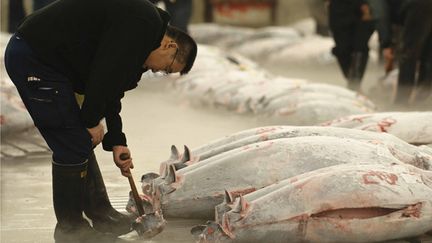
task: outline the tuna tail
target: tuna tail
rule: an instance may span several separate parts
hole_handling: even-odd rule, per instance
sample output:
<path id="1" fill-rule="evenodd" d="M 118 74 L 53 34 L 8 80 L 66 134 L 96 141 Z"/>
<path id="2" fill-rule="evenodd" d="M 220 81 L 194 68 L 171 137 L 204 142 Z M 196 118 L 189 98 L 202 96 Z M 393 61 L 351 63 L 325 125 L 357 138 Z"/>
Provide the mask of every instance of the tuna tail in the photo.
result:
<path id="1" fill-rule="evenodd" d="M 175 145 L 172 145 L 171 148 L 171 154 L 168 160 L 163 162 L 160 164 L 159 173 L 162 176 L 160 177 L 165 177 L 166 173 L 167 173 L 166 169 L 166 165 L 169 165 L 179 160 L 180 156 L 178 150 Z"/>
<path id="2" fill-rule="evenodd" d="M 239 200 L 236 200 L 237 204 L 234 206 L 233 211 L 234 213 L 238 213 L 240 216 L 238 220 L 236 221 L 243 219 L 246 215 L 249 210 L 249 204 L 243 196 L 240 196 Z"/>
<path id="3" fill-rule="evenodd" d="M 143 182 L 150 183 L 151 183 L 154 179 L 159 177 L 160 176 L 156 173 L 151 172 L 149 173 L 145 173 L 147 174 L 142 175 L 141 180 L 142 184 Z"/>
<path id="4" fill-rule="evenodd" d="M 222 218 L 225 213 L 231 210 L 232 210 L 232 204 L 234 203 L 234 199 L 235 199 L 234 195 L 229 192 L 230 191 L 225 190 L 224 198 L 224 202 L 216 206 L 215 207 L 215 220 L 217 223 L 221 223 L 222 222 Z"/>
<path id="5" fill-rule="evenodd" d="M 172 165 L 166 165 L 166 169 L 167 173 L 162 182 L 157 185 L 153 185 L 159 189 L 162 195 L 168 194 L 176 190 L 175 183 L 178 181 L 176 173 L 175 165 L 171 164 Z M 155 188 L 154 192 L 159 190 Z"/>
<path id="6" fill-rule="evenodd" d="M 182 159 L 180 161 L 181 163 L 185 163 L 185 162 L 189 161 L 191 156 L 190 157 L 190 152 L 189 148 L 185 145 L 184 146 L 184 151 Z"/>
<path id="7" fill-rule="evenodd" d="M 175 160 L 179 159 L 180 155 L 179 157 L 179 153 L 178 150 L 175 145 L 172 145 L 171 147 L 171 151 L 170 160 Z"/>
<path id="8" fill-rule="evenodd" d="M 176 163 L 173 163 L 173 166 L 174 164 L 176 170 L 179 170 L 183 168 L 187 167 L 186 161 L 187 162 L 191 160 L 191 154 L 189 149 L 185 144 L 184 146 L 184 152 L 182 157 L 180 161 Z"/>
<path id="9" fill-rule="evenodd" d="M 229 191 L 225 190 L 225 195 L 224 202 L 227 204 L 232 204 L 235 198 L 233 196 Z"/>

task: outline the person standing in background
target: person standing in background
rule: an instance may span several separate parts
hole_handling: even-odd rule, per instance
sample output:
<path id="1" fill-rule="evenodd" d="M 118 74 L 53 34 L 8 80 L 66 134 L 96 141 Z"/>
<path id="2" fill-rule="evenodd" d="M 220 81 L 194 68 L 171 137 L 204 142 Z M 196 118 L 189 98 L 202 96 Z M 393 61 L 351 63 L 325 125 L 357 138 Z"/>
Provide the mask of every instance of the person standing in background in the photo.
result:
<path id="1" fill-rule="evenodd" d="M 343 74 L 348 83 L 348 88 L 356 91 L 360 91 L 362 78 L 365 72 L 367 63 L 369 56 L 369 50 L 368 43 L 371 36 L 375 29 L 374 23 L 368 2 L 364 0 L 328 0 L 329 20 L 329 24 L 335 44 L 335 46 L 332 50 L 332 52 L 336 57 Z"/>
<path id="2" fill-rule="evenodd" d="M 167 11 L 171 16 L 170 25 L 174 26 L 186 32 L 188 32 L 188 27 L 190 19 L 192 15 L 193 7 L 192 0 L 163 0 L 165 7 Z M 152 3 L 156 3 L 162 1 L 162 0 L 151 0 Z"/>
<path id="3" fill-rule="evenodd" d="M 432 92 L 432 0 L 382 0 L 380 2 L 385 9 L 384 14 L 378 25 L 378 30 L 380 33 L 380 40 L 383 51 L 383 57 L 387 64 L 393 62 L 395 49 L 390 43 L 394 36 L 393 25 L 397 25 L 401 27 L 401 34 L 398 53 L 398 62 L 399 69 L 397 89 L 394 92 L 393 102 L 397 104 L 407 104 L 422 101 L 428 97 Z"/>

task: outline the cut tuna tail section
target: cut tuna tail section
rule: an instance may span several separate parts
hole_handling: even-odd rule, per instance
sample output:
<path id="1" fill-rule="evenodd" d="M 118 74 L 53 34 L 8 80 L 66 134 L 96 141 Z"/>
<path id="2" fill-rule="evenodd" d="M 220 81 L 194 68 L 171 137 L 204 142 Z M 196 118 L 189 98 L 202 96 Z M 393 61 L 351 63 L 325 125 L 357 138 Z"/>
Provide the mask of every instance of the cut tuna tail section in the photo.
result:
<path id="1" fill-rule="evenodd" d="M 153 181 L 157 178 L 159 178 L 159 175 L 155 173 L 151 172 L 149 173 L 145 173 L 147 174 L 142 175 L 141 180 L 142 185 L 141 186 L 142 191 L 145 195 L 150 196 L 151 196 L 152 192 L 152 187 Z"/>
<path id="2" fill-rule="evenodd" d="M 233 211 L 234 213 L 238 213 L 239 215 L 240 216 L 238 220 L 240 220 L 245 217 L 249 210 L 249 204 L 243 196 L 241 195 L 237 201 L 236 199 L 237 204 L 234 206 Z"/>
<path id="3" fill-rule="evenodd" d="M 180 159 L 180 156 L 177 148 L 175 145 L 171 145 L 171 152 L 170 156 L 168 160 L 160 163 L 159 174 L 163 177 L 166 175 L 167 171 L 165 170 L 167 165 L 174 163 Z"/>
<path id="4" fill-rule="evenodd" d="M 165 181 L 168 185 L 176 182 L 176 170 L 175 165 L 168 165 L 168 173 L 166 177 L 165 176 Z"/>
<path id="5" fill-rule="evenodd" d="M 185 145 L 184 146 L 184 152 L 181 160 L 180 161 L 181 163 L 185 163 L 185 162 L 189 161 L 191 156 L 190 157 L 190 152 L 189 148 Z"/>
<path id="6" fill-rule="evenodd" d="M 187 167 L 186 161 L 187 162 L 191 160 L 191 153 L 189 148 L 185 145 L 184 146 L 184 152 L 182 157 L 180 161 L 172 164 L 174 165 L 176 170 L 179 170 L 183 168 Z"/>
<path id="7" fill-rule="evenodd" d="M 171 148 L 171 152 L 170 159 L 173 160 L 178 160 L 180 157 L 178 150 L 175 145 L 172 145 Z"/>
<path id="8" fill-rule="evenodd" d="M 141 181 L 143 183 L 151 183 L 152 181 L 153 180 L 159 177 L 160 176 L 156 173 L 152 172 L 148 173 L 147 173 L 143 175 L 142 174 Z"/>
<path id="9" fill-rule="evenodd" d="M 224 202 L 216 206 L 215 207 L 215 222 L 220 223 L 221 223 L 222 218 L 223 214 L 231 210 L 235 199 L 236 198 L 235 195 L 234 195 L 227 190 L 225 190 L 224 198 Z"/>
<path id="10" fill-rule="evenodd" d="M 225 195 L 224 202 L 227 204 L 232 204 L 232 203 L 235 198 L 233 196 L 229 191 L 225 190 Z"/>

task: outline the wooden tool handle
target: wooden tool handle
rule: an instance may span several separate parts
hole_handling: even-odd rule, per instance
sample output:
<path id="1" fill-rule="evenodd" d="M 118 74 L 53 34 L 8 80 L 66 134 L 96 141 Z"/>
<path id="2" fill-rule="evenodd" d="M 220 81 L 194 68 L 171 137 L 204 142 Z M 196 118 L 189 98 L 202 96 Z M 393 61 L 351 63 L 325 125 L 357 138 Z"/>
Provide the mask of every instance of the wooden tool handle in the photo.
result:
<path id="1" fill-rule="evenodd" d="M 134 182 L 133 177 L 130 171 L 130 169 L 128 169 L 130 176 L 128 176 L 128 179 L 134 200 L 138 211 L 140 216 L 144 215 L 145 214 L 140 196 L 139 195 L 136 186 Z M 129 159 L 129 154 L 123 153 L 120 155 L 120 159 L 123 160 Z"/>

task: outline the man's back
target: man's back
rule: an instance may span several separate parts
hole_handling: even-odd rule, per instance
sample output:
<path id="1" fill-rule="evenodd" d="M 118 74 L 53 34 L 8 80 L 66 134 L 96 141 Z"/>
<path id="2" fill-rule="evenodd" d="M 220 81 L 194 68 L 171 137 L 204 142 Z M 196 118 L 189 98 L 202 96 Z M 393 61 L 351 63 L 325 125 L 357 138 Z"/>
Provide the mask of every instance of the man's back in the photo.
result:
<path id="1" fill-rule="evenodd" d="M 144 50 L 137 47 L 136 52 L 140 52 L 139 61 L 135 65 L 141 65 L 150 51 L 158 46 L 163 30 L 163 22 L 159 12 L 148 0 L 61 0 L 35 12 L 24 20 L 18 30 L 19 35 L 26 41 L 45 63 L 61 63 L 59 68 L 74 79 L 83 80 L 87 79 L 91 70 L 94 59 L 98 51 L 105 51 L 100 49 L 101 44 L 116 48 L 111 50 L 114 55 L 118 49 L 119 60 L 130 58 L 122 55 L 122 50 L 128 43 L 123 39 L 132 39 L 141 40 L 142 44 L 149 50 Z M 132 41 L 128 42 L 133 45 Z"/>

